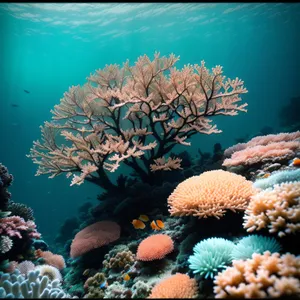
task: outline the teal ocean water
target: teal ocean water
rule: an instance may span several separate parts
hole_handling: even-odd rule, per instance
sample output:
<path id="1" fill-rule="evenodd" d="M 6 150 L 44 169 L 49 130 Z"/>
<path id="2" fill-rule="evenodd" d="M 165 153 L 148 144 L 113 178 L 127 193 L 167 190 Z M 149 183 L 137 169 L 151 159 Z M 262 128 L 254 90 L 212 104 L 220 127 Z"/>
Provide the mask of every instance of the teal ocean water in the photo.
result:
<path id="1" fill-rule="evenodd" d="M 0 3 L 0 125 L 0 162 L 4 164 L 14 176 L 14 181 L 10 189 L 12 200 L 25 204 L 33 208 L 39 231 L 47 242 L 51 243 L 66 219 L 77 215 L 78 208 L 87 201 L 94 205 L 98 203 L 97 196 L 101 191 L 98 187 L 87 182 L 79 186 L 70 186 L 70 180 L 63 175 L 50 180 L 45 176 L 35 176 L 37 166 L 27 156 L 34 141 L 40 138 L 40 125 L 51 119 L 50 111 L 57 104 L 71 85 L 85 84 L 87 76 L 108 64 L 121 64 L 128 59 L 131 65 L 142 55 L 146 54 L 152 59 L 155 52 L 168 56 L 172 53 L 181 58 L 176 64 L 179 69 L 188 64 L 199 64 L 203 59 L 209 68 L 219 65 L 223 66 L 224 74 L 231 78 L 239 77 L 244 83 L 249 92 L 241 97 L 248 103 L 248 112 L 234 117 L 218 117 L 214 120 L 223 133 L 208 135 L 199 134 L 192 137 L 192 147 L 177 146 L 178 151 L 188 150 L 191 155 L 196 155 L 198 150 L 211 152 L 215 143 L 221 143 L 222 147 L 226 148 L 236 143 L 236 139 L 257 134 L 262 128 L 269 126 L 276 132 L 282 131 L 279 115 L 280 109 L 294 97 L 299 97 L 300 43 L 299 37 L 300 21 L 300 5 L 296 3 L 124 3 L 47 3 Z M 112 174 L 114 180 L 124 170 Z"/>

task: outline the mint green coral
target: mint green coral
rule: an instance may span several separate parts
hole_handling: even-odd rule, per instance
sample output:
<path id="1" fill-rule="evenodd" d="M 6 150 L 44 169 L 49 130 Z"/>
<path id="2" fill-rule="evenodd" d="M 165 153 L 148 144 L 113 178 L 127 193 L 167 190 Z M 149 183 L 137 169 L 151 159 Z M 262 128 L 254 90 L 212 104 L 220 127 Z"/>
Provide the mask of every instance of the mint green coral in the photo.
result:
<path id="1" fill-rule="evenodd" d="M 270 251 L 271 253 L 280 252 L 281 248 L 282 248 L 275 238 L 256 235 L 253 235 L 242 238 L 239 241 L 235 246 L 232 252 L 232 259 L 237 260 L 241 259 L 244 260 L 250 258 L 251 258 L 253 253 L 257 253 L 262 254 L 266 251 Z"/>
<path id="2" fill-rule="evenodd" d="M 77 298 L 71 296 L 67 294 L 61 289 L 59 280 L 50 281 L 47 276 L 39 276 L 39 271 L 30 271 L 25 278 L 17 269 L 12 273 L 6 273 L 0 272 L 0 299 L 7 298 L 5 299 L 22 298 L 28 299 L 41 298 Z"/>
<path id="3" fill-rule="evenodd" d="M 233 242 L 229 240 L 222 238 L 209 238 L 200 242 L 193 247 L 194 254 L 190 256 L 188 260 L 189 264 L 189 268 L 193 271 L 194 274 L 198 273 L 206 278 L 212 278 L 222 269 L 227 267 L 232 261 L 231 254 L 235 246 Z"/>

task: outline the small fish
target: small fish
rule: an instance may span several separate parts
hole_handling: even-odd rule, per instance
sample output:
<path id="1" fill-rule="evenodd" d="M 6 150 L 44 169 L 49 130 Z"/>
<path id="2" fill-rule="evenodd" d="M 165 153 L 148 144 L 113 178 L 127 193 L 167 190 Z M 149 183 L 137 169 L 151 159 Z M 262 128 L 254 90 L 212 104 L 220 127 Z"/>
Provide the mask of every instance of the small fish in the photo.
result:
<path id="1" fill-rule="evenodd" d="M 153 230 L 162 230 L 164 227 L 164 223 L 160 220 L 153 221 L 155 220 L 153 220 L 150 225 Z"/>
<path id="2" fill-rule="evenodd" d="M 105 281 L 99 285 L 100 288 L 104 288 L 107 287 L 107 281 Z"/>
<path id="3" fill-rule="evenodd" d="M 300 158 L 294 158 L 291 163 L 291 165 L 296 166 L 300 166 Z"/>
<path id="4" fill-rule="evenodd" d="M 24 92 L 29 94 L 30 92 L 29 91 L 24 89 Z"/>
<path id="5" fill-rule="evenodd" d="M 140 215 L 139 218 L 139 220 L 144 221 L 142 222 L 146 222 L 149 221 L 149 217 L 146 215 Z"/>
<path id="6" fill-rule="evenodd" d="M 126 273 L 123 278 L 125 282 L 126 281 L 129 281 L 130 280 L 130 276 Z"/>
<path id="7" fill-rule="evenodd" d="M 263 175 L 262 178 L 268 178 L 270 175 L 270 173 L 267 173 Z"/>
<path id="8" fill-rule="evenodd" d="M 18 104 L 12 103 L 11 106 L 14 107 L 19 107 L 19 105 Z"/>
<path id="9" fill-rule="evenodd" d="M 135 229 L 144 229 L 146 227 L 144 223 L 140 220 L 135 219 L 130 223 L 132 223 Z"/>

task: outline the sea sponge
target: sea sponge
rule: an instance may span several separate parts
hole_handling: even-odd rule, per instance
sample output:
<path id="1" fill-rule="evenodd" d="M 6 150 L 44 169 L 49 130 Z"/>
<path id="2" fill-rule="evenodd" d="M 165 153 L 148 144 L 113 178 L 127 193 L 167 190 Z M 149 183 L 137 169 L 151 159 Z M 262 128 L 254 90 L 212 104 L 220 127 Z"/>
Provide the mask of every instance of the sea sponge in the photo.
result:
<path id="1" fill-rule="evenodd" d="M 168 235 L 164 234 L 156 234 L 148 237 L 141 242 L 138 247 L 136 257 L 137 260 L 145 261 L 149 261 L 163 259 L 166 255 L 170 253 L 174 250 L 174 246 L 173 241 Z"/>
<path id="2" fill-rule="evenodd" d="M 300 290 L 300 256 L 295 256 L 289 253 L 280 256 L 279 252 L 271 254 L 268 250 L 262 254 L 254 253 L 251 259 L 243 260 L 234 260 L 233 265 L 217 275 L 214 281 L 215 286 L 214 287 L 215 298 L 271 298 L 285 296 L 299 296 Z"/>
<path id="3" fill-rule="evenodd" d="M 279 185 L 275 185 L 273 189 L 264 190 L 251 197 L 251 200 L 245 212 L 243 226 L 250 232 L 268 227 L 270 233 L 277 233 L 280 238 L 288 234 L 295 233 L 300 231 L 300 182 L 291 182 L 289 183 L 283 183 Z"/>
<path id="4" fill-rule="evenodd" d="M 120 235 L 120 227 L 117 223 L 110 221 L 100 221 L 86 227 L 82 230 L 76 234 L 72 242 L 70 251 L 70 255 L 72 258 L 80 256 L 88 252 L 93 249 L 101 247 L 119 239 Z"/>
<path id="5" fill-rule="evenodd" d="M 62 276 L 59 270 L 56 268 L 52 266 L 48 265 L 44 264 L 46 265 L 40 265 L 35 267 L 34 271 L 39 271 L 40 276 L 46 276 L 51 280 L 49 281 L 57 280 L 62 281 Z"/>
<path id="6" fill-rule="evenodd" d="M 278 252 L 282 249 L 281 245 L 277 242 L 275 238 L 271 237 L 260 236 L 256 235 L 252 235 L 252 236 L 243 237 L 235 246 L 231 254 L 231 255 L 234 260 L 251 258 L 253 253 L 258 253 L 262 254 L 266 251 L 270 251 L 271 253 Z"/>
<path id="7" fill-rule="evenodd" d="M 212 278 L 220 269 L 224 268 L 232 262 L 231 254 L 235 246 L 233 242 L 222 238 L 210 238 L 202 241 L 195 245 L 193 249 L 194 254 L 190 256 L 188 260 L 189 264 L 189 268 L 193 270 L 193 273 L 198 273 L 206 278 L 210 277 Z"/>
<path id="8" fill-rule="evenodd" d="M 197 284 L 195 279 L 191 279 L 188 275 L 179 273 L 176 274 L 168 278 L 163 280 L 154 286 L 149 297 L 147 297 L 151 299 L 167 298 L 176 299 L 197 298 L 198 294 Z"/>
<path id="9" fill-rule="evenodd" d="M 169 197 L 168 199 L 169 211 L 172 216 L 187 216 L 192 215 L 201 218 L 205 218 L 209 216 L 213 216 L 219 218 L 224 215 L 225 211 L 228 209 L 233 211 L 246 209 L 248 203 L 251 195 L 255 192 L 251 181 L 246 180 L 243 176 L 232 173 L 222 170 L 215 170 L 205 172 L 198 176 L 191 177 L 180 183 Z"/>

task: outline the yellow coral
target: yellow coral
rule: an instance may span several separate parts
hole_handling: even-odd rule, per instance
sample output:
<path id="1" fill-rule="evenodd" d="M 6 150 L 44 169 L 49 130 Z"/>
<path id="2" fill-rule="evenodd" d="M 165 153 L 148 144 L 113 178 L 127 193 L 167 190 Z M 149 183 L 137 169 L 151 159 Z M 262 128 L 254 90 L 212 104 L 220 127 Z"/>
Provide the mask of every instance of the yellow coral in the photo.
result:
<path id="1" fill-rule="evenodd" d="M 237 260 L 233 261 L 233 266 L 226 269 L 215 277 L 214 284 L 214 293 L 216 294 L 215 298 L 255 298 L 278 297 L 290 295 L 300 295 L 300 257 L 288 253 L 280 256 L 280 253 L 271 253 L 267 251 L 262 254 L 253 253 L 252 259 L 242 260 Z"/>
<path id="2" fill-rule="evenodd" d="M 246 209 L 250 197 L 255 191 L 251 181 L 247 181 L 243 176 L 232 173 L 222 170 L 214 170 L 205 172 L 198 176 L 194 176 L 187 179 L 178 185 L 168 199 L 169 211 L 173 216 L 186 216 L 191 215 L 205 218 L 209 216 L 213 216 L 219 218 L 224 214 L 227 209 L 234 211 Z"/>
<path id="3" fill-rule="evenodd" d="M 288 234 L 295 233 L 300 231 L 300 182 L 291 182 L 289 183 L 283 183 L 279 185 L 275 185 L 272 190 L 264 190 L 251 197 L 251 200 L 245 212 L 243 226 L 250 232 L 268 227 L 270 233 L 277 233 L 280 238 Z"/>

